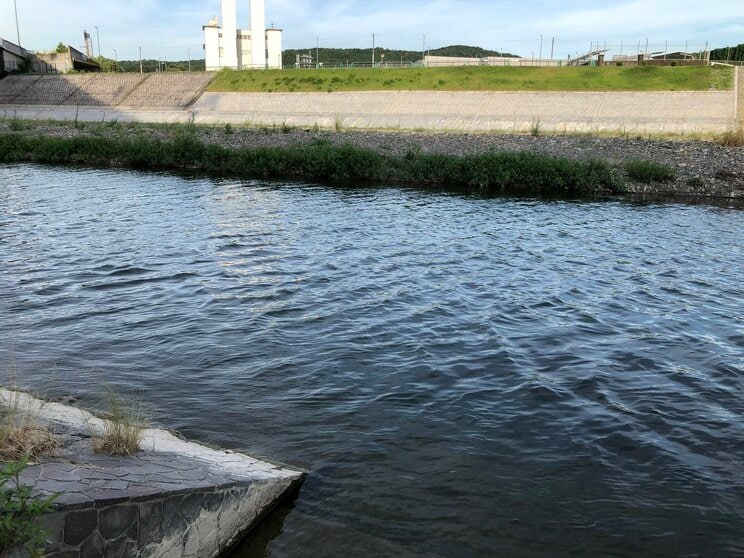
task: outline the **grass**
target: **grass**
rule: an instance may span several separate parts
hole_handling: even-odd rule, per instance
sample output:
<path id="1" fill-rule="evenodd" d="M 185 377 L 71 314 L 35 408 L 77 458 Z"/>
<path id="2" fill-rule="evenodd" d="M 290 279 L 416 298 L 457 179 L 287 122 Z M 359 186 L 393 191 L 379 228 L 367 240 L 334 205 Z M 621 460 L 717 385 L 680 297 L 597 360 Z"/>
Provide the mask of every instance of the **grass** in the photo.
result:
<path id="1" fill-rule="evenodd" d="M 624 163 L 625 171 L 629 178 L 635 181 L 643 183 L 664 182 L 673 181 L 676 177 L 676 173 L 673 168 L 652 161 L 638 160 L 631 160 Z"/>
<path id="2" fill-rule="evenodd" d="M 122 456 L 136 454 L 139 450 L 144 430 L 148 427 L 149 423 L 142 404 L 125 400 L 112 391 L 108 391 L 106 398 L 108 408 L 101 432 L 91 428 L 91 438 L 94 452 L 104 454 Z"/>
<path id="3" fill-rule="evenodd" d="M 485 193 L 502 193 L 550 195 L 579 195 L 601 193 L 619 193 L 624 191 L 623 181 L 609 164 L 598 160 L 578 161 L 529 152 L 507 153 L 497 152 L 464 156 L 426 154 L 413 150 L 400 157 L 347 146 L 336 146 L 324 141 L 317 141 L 310 145 L 277 148 L 231 149 L 216 145 L 205 145 L 192 133 L 177 129 L 172 140 L 162 141 L 146 137 L 121 138 L 83 137 L 65 138 L 16 134 L 0 134 L 0 163 L 32 161 L 41 163 L 62 164 L 70 163 L 108 166 L 112 165 L 151 169 L 178 169 L 244 177 L 295 178 L 336 181 L 358 185 L 370 182 L 433 185 Z"/>
<path id="4" fill-rule="evenodd" d="M 0 462 L 17 462 L 26 459 L 36 460 L 40 457 L 53 454 L 58 446 L 56 436 L 38 419 L 43 406 L 31 407 L 24 405 L 23 395 L 19 392 L 10 389 L 8 396 L 4 400 L 0 400 Z"/>
<path id="5" fill-rule="evenodd" d="M 411 90 L 432 91 L 707 91 L 712 90 L 725 91 L 733 89 L 733 69 L 723 66 L 665 67 L 632 66 L 626 67 L 609 66 L 605 67 L 570 67 L 554 68 L 500 67 L 411 68 L 389 69 L 355 68 L 345 69 L 296 69 L 255 71 L 222 70 L 207 88 L 212 92 L 321 92 Z"/>
<path id="6" fill-rule="evenodd" d="M 737 127 L 733 128 L 722 134 L 719 141 L 723 146 L 730 147 L 744 147 L 744 124 L 740 123 Z"/>

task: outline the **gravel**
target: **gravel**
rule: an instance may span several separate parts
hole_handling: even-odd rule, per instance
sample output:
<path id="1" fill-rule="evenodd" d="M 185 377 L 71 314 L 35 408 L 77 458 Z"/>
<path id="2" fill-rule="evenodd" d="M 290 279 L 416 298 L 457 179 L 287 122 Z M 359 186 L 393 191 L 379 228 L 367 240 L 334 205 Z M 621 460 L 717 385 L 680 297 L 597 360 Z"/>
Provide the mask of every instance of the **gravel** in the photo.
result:
<path id="1" fill-rule="evenodd" d="M 629 190 L 634 193 L 731 198 L 744 199 L 744 148 L 723 146 L 712 141 L 700 140 L 661 140 L 626 137 L 548 136 L 430 133 L 391 131 L 321 131 L 314 129 L 257 129 L 214 127 L 196 127 L 195 131 L 203 142 L 231 148 L 284 147 L 307 145 L 322 141 L 337 145 L 349 145 L 393 156 L 402 156 L 411 151 L 459 156 L 498 151 L 527 151 L 574 159 L 601 159 L 618 166 L 629 160 L 649 160 L 675 168 L 677 178 L 673 182 L 645 184 L 629 182 Z M 23 122 L 21 132 L 28 134 L 41 134 L 59 137 L 92 136 L 115 137 L 147 137 L 164 140 L 171 139 L 178 127 L 166 125 L 87 123 L 79 129 L 70 124 Z M 12 123 L 0 121 L 0 134 L 11 131 Z"/>

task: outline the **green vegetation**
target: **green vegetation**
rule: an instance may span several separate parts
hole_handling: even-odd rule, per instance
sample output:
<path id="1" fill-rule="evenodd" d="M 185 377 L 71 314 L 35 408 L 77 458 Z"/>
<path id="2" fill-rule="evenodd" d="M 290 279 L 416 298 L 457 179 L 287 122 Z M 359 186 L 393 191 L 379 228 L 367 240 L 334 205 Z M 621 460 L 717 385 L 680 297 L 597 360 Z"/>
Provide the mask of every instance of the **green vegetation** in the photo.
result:
<path id="1" fill-rule="evenodd" d="M 142 136 L 125 138 L 87 137 L 63 138 L 6 133 L 0 135 L 0 163 L 28 161 L 59 164 L 66 163 L 104 165 L 123 165 L 137 168 L 194 170 L 223 175 L 250 177 L 292 177 L 316 180 L 338 181 L 355 184 L 371 182 L 434 185 L 486 193 L 541 194 L 548 195 L 577 195 L 599 193 L 619 193 L 624 191 L 623 182 L 611 166 L 601 160 L 577 161 L 528 152 L 510 153 L 493 152 L 481 155 L 455 156 L 428 154 L 412 149 L 401 158 L 347 146 L 335 146 L 320 140 L 311 145 L 282 148 L 231 149 L 216 145 L 206 145 L 187 129 L 177 131 L 172 140 L 161 141 Z"/>
<path id="2" fill-rule="evenodd" d="M 733 73 L 731 68 L 718 66 L 672 67 L 607 67 L 522 68 L 516 67 L 395 68 L 389 69 L 358 68 L 344 69 L 298 69 L 255 71 L 222 70 L 215 78 L 208 89 L 214 92 L 317 92 L 395 90 L 456 91 L 687 91 L 730 90 L 733 86 Z"/>
<path id="3" fill-rule="evenodd" d="M 744 124 L 739 124 L 738 126 L 729 130 L 722 135 L 720 139 L 720 143 L 724 146 L 729 147 L 744 147 Z"/>
<path id="4" fill-rule="evenodd" d="M 55 50 L 56 53 L 67 53 L 69 50 L 69 48 L 61 42 L 59 42 Z"/>
<path id="5" fill-rule="evenodd" d="M 13 551 L 19 552 L 19 555 L 40 556 L 47 536 L 47 532 L 35 523 L 36 518 L 52 510 L 52 505 L 56 495 L 43 499 L 36 499 L 31 496 L 32 488 L 23 485 L 20 479 L 21 474 L 28 464 L 28 457 L 17 462 L 6 463 L 0 471 L 0 556 L 4 556 Z"/>
<path id="6" fill-rule="evenodd" d="M 711 50 L 711 60 L 720 61 L 744 61 L 744 43 L 736 46 L 720 48 Z"/>
<path id="7" fill-rule="evenodd" d="M 126 401 L 110 389 L 106 397 L 108 408 L 102 431 L 98 432 L 91 428 L 92 443 L 94 452 L 103 454 L 124 456 L 137 453 L 144 429 L 148 427 L 148 421 L 142 404 L 131 401 Z"/>
<path id="8" fill-rule="evenodd" d="M 633 160 L 625 162 L 625 170 L 628 177 L 635 181 L 643 183 L 662 182 L 668 182 L 676 179 L 676 173 L 671 167 L 651 161 L 637 160 Z"/>
<path id="9" fill-rule="evenodd" d="M 294 68 L 297 55 L 310 54 L 314 63 L 319 62 L 326 66 L 336 66 L 354 64 L 363 64 L 370 65 L 372 61 L 372 48 L 360 49 L 326 48 L 319 48 L 312 47 L 305 49 L 291 49 L 283 51 L 283 64 L 285 68 Z M 433 56 L 470 57 L 479 58 L 493 56 L 515 57 L 515 55 L 485 49 L 478 47 L 462 45 L 454 45 L 426 51 Z M 383 61 L 390 63 L 413 63 L 422 61 L 422 51 L 401 50 L 380 48 L 375 48 L 375 62 Z"/>
<path id="10" fill-rule="evenodd" d="M 11 396 L 6 400 L 0 403 L 0 462 L 19 461 L 25 458 L 34 458 L 52 454 L 57 447 L 57 441 L 54 435 L 38 418 L 42 408 L 27 407 L 21 402 L 22 394 L 11 389 Z"/>

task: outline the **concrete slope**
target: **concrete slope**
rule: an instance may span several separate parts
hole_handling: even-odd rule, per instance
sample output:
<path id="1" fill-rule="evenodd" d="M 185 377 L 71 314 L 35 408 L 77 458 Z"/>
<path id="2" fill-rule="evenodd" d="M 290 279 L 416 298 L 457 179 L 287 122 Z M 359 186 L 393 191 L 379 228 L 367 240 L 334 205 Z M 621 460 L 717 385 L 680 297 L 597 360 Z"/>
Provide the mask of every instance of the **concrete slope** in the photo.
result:
<path id="1" fill-rule="evenodd" d="M 58 454 L 28 467 L 21 476 L 21 483 L 31 487 L 35 496 L 59 495 L 54 504 L 55 510 L 41 518 L 40 523 L 50 533 L 44 553 L 56 556 L 184 557 L 203 558 L 216 557 L 232 546 L 286 495 L 297 487 L 305 476 L 301 472 L 255 459 L 242 454 L 217 450 L 182 440 L 167 431 L 152 429 L 146 431 L 138 454 L 121 457 L 93 453 L 90 436 L 104 428 L 105 421 L 79 409 L 56 403 L 46 403 L 24 394 L 0 389 L 0 403 L 30 412 L 53 430 L 61 442 Z M 25 556 L 23 550 L 9 556 Z"/>

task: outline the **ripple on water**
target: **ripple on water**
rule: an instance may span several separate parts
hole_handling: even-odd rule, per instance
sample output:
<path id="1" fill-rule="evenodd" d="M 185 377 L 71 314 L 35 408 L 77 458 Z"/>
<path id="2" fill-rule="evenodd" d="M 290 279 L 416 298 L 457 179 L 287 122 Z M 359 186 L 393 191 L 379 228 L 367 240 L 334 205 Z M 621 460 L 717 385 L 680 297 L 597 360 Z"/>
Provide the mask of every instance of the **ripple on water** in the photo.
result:
<path id="1" fill-rule="evenodd" d="M 90 405 L 103 385 L 145 394 L 161 422 L 191 436 L 296 464 L 313 471 L 293 509 L 277 512 L 238 556 L 325 555 L 437 556 L 548 555 L 735 555 L 744 553 L 744 399 L 744 292 L 744 212 L 703 206 L 494 199 L 395 188 L 363 189 L 192 178 L 131 172 L 50 168 L 0 165 L 0 328 L 4 333 L 0 359 L 13 359 L 30 387 L 45 387 L 53 375 L 56 394 L 75 393 Z"/>

